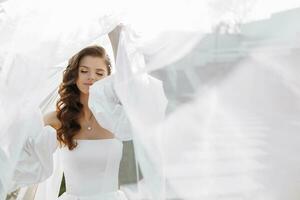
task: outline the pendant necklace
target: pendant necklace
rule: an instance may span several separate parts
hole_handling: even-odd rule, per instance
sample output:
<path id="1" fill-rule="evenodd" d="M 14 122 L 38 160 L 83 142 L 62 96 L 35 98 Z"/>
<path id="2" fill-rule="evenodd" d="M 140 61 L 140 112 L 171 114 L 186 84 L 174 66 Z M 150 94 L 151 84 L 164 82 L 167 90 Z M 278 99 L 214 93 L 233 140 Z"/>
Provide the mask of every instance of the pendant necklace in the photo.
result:
<path id="1" fill-rule="evenodd" d="M 93 120 L 90 125 L 87 125 L 87 130 L 90 131 L 92 130 Z M 91 115 L 91 116 L 89 120 L 87 121 L 90 122 L 93 116 L 92 112 Z M 88 122 L 87 124 L 89 124 Z"/>

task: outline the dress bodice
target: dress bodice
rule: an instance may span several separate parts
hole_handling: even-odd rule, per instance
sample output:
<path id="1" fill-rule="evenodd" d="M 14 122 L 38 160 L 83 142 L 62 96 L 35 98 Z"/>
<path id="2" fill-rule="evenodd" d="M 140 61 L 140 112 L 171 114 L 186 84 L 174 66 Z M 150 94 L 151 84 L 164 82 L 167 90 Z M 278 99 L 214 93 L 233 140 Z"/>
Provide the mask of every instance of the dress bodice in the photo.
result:
<path id="1" fill-rule="evenodd" d="M 66 187 L 66 192 L 70 194 L 82 196 L 94 194 L 105 193 L 114 191 L 118 190 L 118 179 L 119 167 L 122 155 L 122 149 L 123 145 L 121 141 L 115 138 L 110 139 L 84 140 L 77 140 L 78 144 L 76 148 L 70 151 L 67 147 L 60 148 L 61 154 L 61 159 L 64 173 L 65 177 Z"/>

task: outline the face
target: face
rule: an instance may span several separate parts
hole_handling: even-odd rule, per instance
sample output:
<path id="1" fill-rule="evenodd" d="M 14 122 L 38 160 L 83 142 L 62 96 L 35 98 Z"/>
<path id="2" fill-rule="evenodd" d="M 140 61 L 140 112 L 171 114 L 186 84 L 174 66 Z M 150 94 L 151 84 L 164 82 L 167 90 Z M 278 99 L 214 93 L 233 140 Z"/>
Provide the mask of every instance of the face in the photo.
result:
<path id="1" fill-rule="evenodd" d="M 108 75 L 107 66 L 106 66 L 104 58 L 89 56 L 84 56 L 81 60 L 79 64 L 78 73 L 78 77 L 76 83 L 76 84 L 78 88 L 82 93 L 87 94 L 89 93 L 89 87 L 95 83 L 95 82 L 104 78 Z"/>

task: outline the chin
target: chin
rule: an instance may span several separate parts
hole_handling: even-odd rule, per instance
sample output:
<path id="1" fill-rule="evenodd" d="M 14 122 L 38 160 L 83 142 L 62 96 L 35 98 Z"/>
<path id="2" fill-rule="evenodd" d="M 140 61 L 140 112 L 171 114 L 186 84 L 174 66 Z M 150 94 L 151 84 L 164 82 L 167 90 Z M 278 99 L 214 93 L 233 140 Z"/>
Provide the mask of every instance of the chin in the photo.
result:
<path id="1" fill-rule="evenodd" d="M 89 91 L 87 90 L 88 91 L 84 90 L 80 90 L 81 94 L 86 94 L 84 95 L 89 94 Z"/>

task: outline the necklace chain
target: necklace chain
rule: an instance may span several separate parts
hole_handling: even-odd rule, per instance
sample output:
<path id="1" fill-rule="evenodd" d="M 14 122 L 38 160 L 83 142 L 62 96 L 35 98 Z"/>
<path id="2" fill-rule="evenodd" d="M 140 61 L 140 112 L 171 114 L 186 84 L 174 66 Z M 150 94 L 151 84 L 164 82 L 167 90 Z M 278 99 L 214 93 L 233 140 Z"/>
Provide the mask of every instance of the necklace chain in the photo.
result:
<path id="1" fill-rule="evenodd" d="M 89 119 L 87 123 L 87 129 L 88 131 L 92 131 L 93 121 L 92 119 L 92 123 L 90 125 L 88 124 L 91 120 L 93 116 L 92 112 L 91 114 L 91 117 Z"/>

